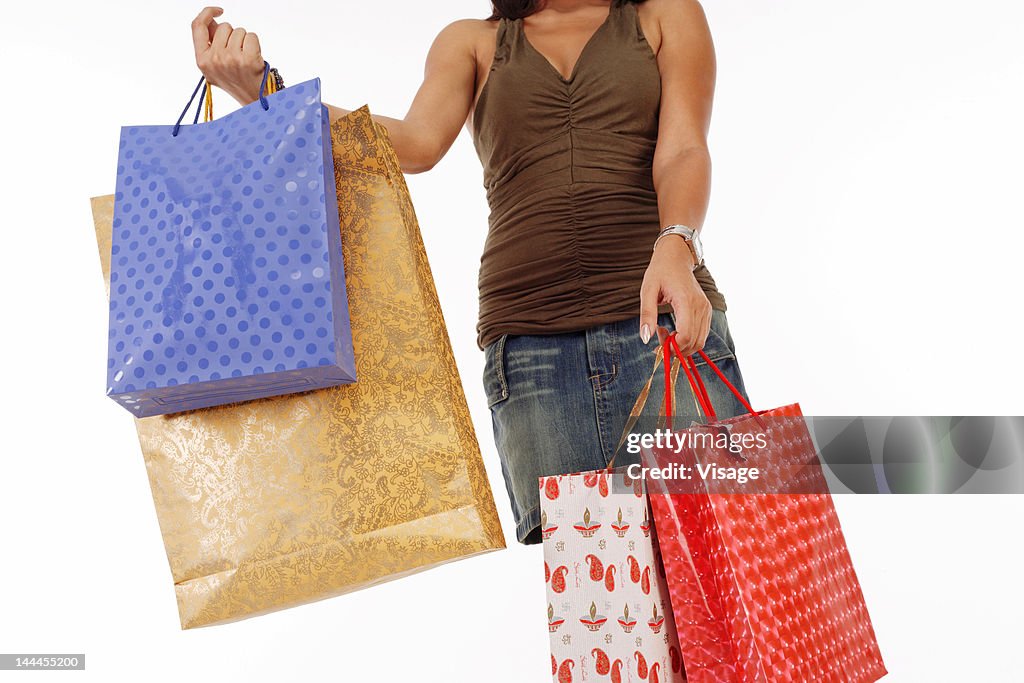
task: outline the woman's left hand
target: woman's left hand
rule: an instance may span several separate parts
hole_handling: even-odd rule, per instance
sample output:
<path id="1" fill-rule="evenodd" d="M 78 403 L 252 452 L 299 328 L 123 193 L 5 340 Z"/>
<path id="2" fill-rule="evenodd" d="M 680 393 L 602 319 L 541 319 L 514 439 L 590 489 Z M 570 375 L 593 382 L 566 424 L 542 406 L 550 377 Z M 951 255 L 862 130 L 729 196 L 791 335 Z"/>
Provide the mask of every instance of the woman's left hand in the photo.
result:
<path id="1" fill-rule="evenodd" d="M 644 277 L 640 292 L 641 303 L 640 334 L 644 344 L 648 343 L 651 336 L 658 327 L 658 306 L 667 303 L 671 305 L 675 316 L 675 338 L 683 354 L 688 356 L 703 348 L 710 330 L 712 307 L 692 272 L 694 263 L 693 255 L 681 236 L 669 235 L 659 240 Z"/>

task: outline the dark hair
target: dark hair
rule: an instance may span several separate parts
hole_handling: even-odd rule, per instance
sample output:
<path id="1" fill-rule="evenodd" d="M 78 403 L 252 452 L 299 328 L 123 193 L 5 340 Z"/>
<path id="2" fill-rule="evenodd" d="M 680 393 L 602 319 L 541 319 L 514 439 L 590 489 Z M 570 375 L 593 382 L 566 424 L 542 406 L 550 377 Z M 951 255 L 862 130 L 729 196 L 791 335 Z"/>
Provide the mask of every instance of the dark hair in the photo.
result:
<path id="1" fill-rule="evenodd" d="M 542 0 L 492 0 L 492 14 L 488 19 L 493 20 L 502 18 L 515 19 L 523 18 L 539 11 Z M 621 5 L 629 3 L 640 4 L 645 0 L 612 0 L 613 4 Z"/>

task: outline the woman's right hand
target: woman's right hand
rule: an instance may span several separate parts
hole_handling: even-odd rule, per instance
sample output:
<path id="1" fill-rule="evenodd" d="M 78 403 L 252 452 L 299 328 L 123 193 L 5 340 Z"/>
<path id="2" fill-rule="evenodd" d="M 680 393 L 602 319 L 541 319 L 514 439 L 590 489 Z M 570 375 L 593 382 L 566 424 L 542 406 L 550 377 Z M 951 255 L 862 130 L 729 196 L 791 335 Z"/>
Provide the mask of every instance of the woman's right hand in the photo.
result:
<path id="1" fill-rule="evenodd" d="M 249 104 L 258 99 L 264 68 L 264 60 L 257 35 L 242 28 L 234 28 L 227 22 L 218 23 L 215 19 L 223 13 L 223 9 L 218 7 L 206 7 L 196 16 L 191 25 L 197 65 L 208 82 L 224 90 L 243 106 Z"/>

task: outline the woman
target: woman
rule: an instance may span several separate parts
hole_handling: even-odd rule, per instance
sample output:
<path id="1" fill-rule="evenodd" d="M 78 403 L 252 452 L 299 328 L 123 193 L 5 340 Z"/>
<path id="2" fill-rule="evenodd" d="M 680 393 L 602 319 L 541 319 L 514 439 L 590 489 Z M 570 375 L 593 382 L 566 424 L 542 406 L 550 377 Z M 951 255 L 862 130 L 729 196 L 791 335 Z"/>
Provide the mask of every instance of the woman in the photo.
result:
<path id="1" fill-rule="evenodd" d="M 613 455 L 631 406 L 651 371 L 653 333 L 673 333 L 685 354 L 701 349 L 744 391 L 725 314 L 726 304 L 701 258 L 699 234 L 709 200 L 710 160 L 706 142 L 715 82 L 714 50 L 702 8 L 695 0 L 494 0 L 490 19 L 456 21 L 442 30 L 429 50 L 423 82 L 405 118 L 373 117 L 387 128 L 404 173 L 427 172 L 443 157 L 465 124 L 482 162 L 490 207 L 489 230 L 480 266 L 478 343 L 485 353 L 484 384 L 493 420 L 494 433 L 520 543 L 539 542 L 538 476 L 604 468 Z M 257 35 L 216 20 L 223 11 L 209 6 L 192 23 L 197 63 L 208 80 L 245 105 L 256 100 L 264 64 Z M 734 415 L 743 409 L 698 357 L 700 369 L 719 415 Z M 332 120 L 349 111 L 330 107 Z M 631 462 L 623 452 L 615 464 Z"/>

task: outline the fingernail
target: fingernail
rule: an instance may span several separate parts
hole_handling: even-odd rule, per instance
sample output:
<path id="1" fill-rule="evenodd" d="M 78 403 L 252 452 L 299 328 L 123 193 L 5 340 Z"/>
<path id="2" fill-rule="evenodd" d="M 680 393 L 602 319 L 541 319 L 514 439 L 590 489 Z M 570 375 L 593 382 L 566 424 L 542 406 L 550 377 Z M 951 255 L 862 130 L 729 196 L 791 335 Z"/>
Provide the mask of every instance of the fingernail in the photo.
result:
<path id="1" fill-rule="evenodd" d="M 651 333 L 650 326 L 646 323 L 642 326 L 641 333 L 641 338 L 644 344 L 648 343 L 651 337 Z"/>

